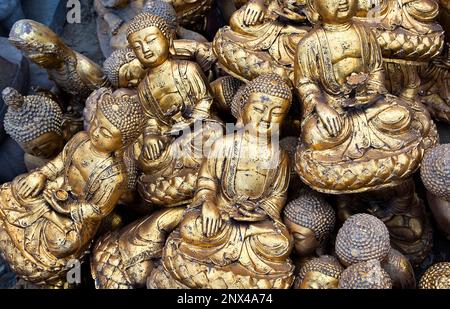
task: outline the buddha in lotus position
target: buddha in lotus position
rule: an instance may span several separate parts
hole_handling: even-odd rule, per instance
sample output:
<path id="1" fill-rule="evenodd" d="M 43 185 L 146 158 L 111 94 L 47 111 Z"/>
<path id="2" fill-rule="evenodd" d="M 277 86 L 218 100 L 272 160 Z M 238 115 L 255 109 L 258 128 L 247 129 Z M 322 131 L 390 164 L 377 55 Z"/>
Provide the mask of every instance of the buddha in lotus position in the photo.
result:
<path id="1" fill-rule="evenodd" d="M 141 147 L 136 153 L 140 168 L 144 173 L 139 179 L 138 186 L 142 197 L 150 203 L 158 205 L 171 206 L 186 204 L 192 199 L 196 180 L 201 161 L 207 153 L 213 140 L 222 134 L 223 128 L 222 122 L 212 115 L 211 108 L 213 100 L 209 86 L 203 73 L 196 63 L 184 60 L 174 59 L 169 53 L 169 49 L 173 41 L 174 36 L 173 29 L 167 24 L 166 20 L 149 13 L 141 13 L 134 18 L 129 25 L 127 38 L 136 56 L 147 71 L 145 78 L 141 81 L 137 89 L 139 99 L 148 118 Z"/>
<path id="2" fill-rule="evenodd" d="M 126 189 L 127 175 L 123 160 L 123 149 L 134 142 L 142 131 L 144 120 L 141 105 L 135 100 L 119 100 L 109 96 L 105 96 L 97 109 L 89 132 L 80 132 L 72 138 L 57 157 L 42 167 L 29 174 L 18 176 L 12 182 L 3 184 L 0 189 L 0 251 L 14 272 L 27 281 L 38 285 L 61 286 L 70 267 L 69 261 L 73 259 L 81 259 L 85 254 L 102 221 L 114 208 L 119 198 Z"/>
<path id="3" fill-rule="evenodd" d="M 317 26 L 303 38 L 298 47 L 295 66 L 295 85 L 301 98 L 303 113 L 301 142 L 296 155 L 296 169 L 303 181 L 316 190 L 336 194 L 362 192 L 393 188 L 393 192 L 381 194 L 399 201 L 391 203 L 394 208 L 389 209 L 390 216 L 383 217 L 392 234 L 410 244 L 420 240 L 423 235 L 423 217 L 414 189 L 414 185 L 404 184 L 417 169 L 425 151 L 436 143 L 437 133 L 434 124 L 425 108 L 419 102 L 401 99 L 388 93 L 384 85 L 384 73 L 380 48 L 371 30 L 362 24 L 351 20 L 356 11 L 356 0 L 347 1 L 343 4 L 326 0 L 319 0 L 309 3 L 316 12 L 319 20 Z M 405 201 L 416 201 L 411 204 Z M 345 203 L 353 207 L 352 203 Z"/>
<path id="4" fill-rule="evenodd" d="M 178 229 L 170 235 L 162 254 L 162 265 L 153 271 L 147 283 L 148 287 L 155 288 L 179 287 L 200 288 L 287 288 L 293 283 L 293 266 L 289 258 L 293 243 L 290 234 L 280 218 L 286 200 L 290 173 L 287 153 L 275 145 L 274 138 L 288 111 L 292 97 L 290 87 L 276 73 L 261 76 L 249 83 L 244 90 L 234 98 L 240 100 L 243 107 L 238 123 L 243 129 L 225 136 L 214 143 L 210 156 L 203 161 L 198 178 L 197 189 L 193 203 L 188 209 Z"/>
<path id="5" fill-rule="evenodd" d="M 235 12 L 230 19 L 230 25 L 219 30 L 215 37 L 213 44 L 213 50 L 220 64 L 229 74 L 246 82 L 262 74 L 275 72 L 287 78 L 293 75 L 293 64 L 296 48 L 300 40 L 310 29 L 305 23 L 307 18 L 297 10 L 292 1 L 277 1 L 251 0 Z"/>

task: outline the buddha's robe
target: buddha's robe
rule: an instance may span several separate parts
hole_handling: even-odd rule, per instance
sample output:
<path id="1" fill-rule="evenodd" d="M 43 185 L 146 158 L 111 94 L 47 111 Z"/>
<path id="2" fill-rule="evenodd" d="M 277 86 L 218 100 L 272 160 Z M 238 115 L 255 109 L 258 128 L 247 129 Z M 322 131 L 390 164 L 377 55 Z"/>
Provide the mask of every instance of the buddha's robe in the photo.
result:
<path id="1" fill-rule="evenodd" d="M 187 212 L 179 230 L 182 241 L 179 246 L 179 252 L 200 263 L 211 264 L 220 268 L 232 265 L 232 270 L 251 275 L 282 275 L 287 274 L 293 269 L 288 259 L 292 246 L 292 241 L 287 229 L 280 219 L 280 214 L 286 200 L 289 180 L 288 155 L 283 151 L 278 155 L 274 152 L 272 165 L 266 168 L 258 167 L 258 175 L 265 174 L 264 180 L 259 180 L 261 187 L 255 188 L 253 196 L 246 196 L 246 183 L 254 180 L 245 180 L 243 175 L 254 177 L 256 173 L 251 173 L 251 166 L 248 173 L 241 170 L 240 162 L 240 154 L 246 149 L 241 149 L 242 137 L 238 134 L 232 134 L 215 143 L 209 158 L 203 162 L 198 181 L 198 187 L 195 201 Z M 205 199 L 215 201 L 223 220 L 222 227 L 214 237 L 207 237 L 203 234 L 201 209 L 195 205 Z M 264 215 L 258 219 L 241 214 L 238 209 L 243 196 L 258 207 L 252 211 Z"/>
<path id="2" fill-rule="evenodd" d="M 90 140 L 86 132 L 81 132 L 74 136 L 59 155 L 39 170 L 47 176 L 47 182 L 44 190 L 54 191 L 61 189 L 69 193 L 69 199 L 63 209 L 54 209 L 45 199 L 42 195 L 35 198 L 23 199 L 16 191 L 17 184 L 24 176 L 18 176 L 13 182 L 4 184 L 0 189 L 0 249 L 4 254 L 7 261 L 14 271 L 24 278 L 36 283 L 56 278 L 60 272 L 71 266 L 66 263 L 71 259 L 79 259 L 87 249 L 99 226 L 101 220 L 111 212 L 116 204 L 126 185 L 126 173 L 122 162 L 112 155 L 100 161 L 81 184 L 81 192 L 79 181 L 72 183 L 76 178 L 72 178 L 70 174 L 75 173 L 74 156 L 77 149 Z"/>

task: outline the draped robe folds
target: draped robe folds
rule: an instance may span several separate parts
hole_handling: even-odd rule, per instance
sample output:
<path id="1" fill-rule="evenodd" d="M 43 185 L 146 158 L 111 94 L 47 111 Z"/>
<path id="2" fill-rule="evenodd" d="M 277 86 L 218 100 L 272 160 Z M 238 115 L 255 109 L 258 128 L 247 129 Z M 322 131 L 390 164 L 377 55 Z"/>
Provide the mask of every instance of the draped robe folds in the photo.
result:
<path id="1" fill-rule="evenodd" d="M 35 198 L 24 199 L 16 192 L 17 182 L 25 176 L 19 176 L 11 183 L 4 184 L 0 189 L 0 232 L 9 235 L 10 242 L 0 242 L 0 249 L 5 255 L 8 262 L 17 273 L 26 278 L 34 278 L 42 276 L 38 279 L 44 280 L 65 268 L 69 259 L 81 257 L 93 238 L 102 219 L 110 213 L 113 209 L 123 191 L 126 179 L 123 165 L 112 155 L 99 162 L 87 178 L 82 192 L 72 192 L 68 174 L 76 151 L 80 146 L 89 141 L 88 133 L 82 132 L 73 137 L 58 156 L 39 170 L 48 178 L 44 190 L 54 191 L 61 189 L 69 192 L 69 199 L 63 209 L 70 210 L 67 214 L 54 209 L 41 195 Z M 34 265 L 30 270 L 29 265 Z"/>
<path id="2" fill-rule="evenodd" d="M 368 76 L 367 83 L 381 95 L 372 105 L 355 108 L 343 108 L 344 104 L 351 90 L 345 85 L 340 85 L 335 78 L 331 56 L 331 52 L 324 29 L 317 28 L 308 34 L 299 46 L 296 57 L 296 71 L 295 84 L 302 100 L 303 108 L 303 126 L 302 139 L 304 144 L 311 149 L 316 150 L 315 157 L 319 160 L 340 162 L 342 160 L 352 160 L 361 158 L 369 152 L 378 152 L 381 156 L 385 156 L 394 151 L 400 151 L 407 146 L 416 143 L 421 140 L 421 132 L 412 128 L 411 124 L 415 119 L 414 103 L 409 103 L 397 97 L 387 94 L 384 84 L 384 76 L 381 52 L 373 33 L 363 25 L 353 23 L 360 38 L 363 70 Z M 319 120 L 315 110 L 315 103 L 319 100 L 324 101 L 338 112 L 344 121 L 343 128 L 337 137 L 330 136 Z M 321 154 L 321 150 L 325 150 L 326 154 Z M 423 111 L 417 106 L 419 112 Z"/>
<path id="3" fill-rule="evenodd" d="M 288 158 L 286 153 L 282 150 L 277 162 L 267 172 L 264 185 L 260 193 L 247 198 L 256 204 L 267 216 L 260 221 L 252 222 L 239 216 L 236 201 L 239 197 L 239 182 L 236 178 L 241 148 L 241 137 L 237 134 L 226 137 L 216 143 L 208 160 L 203 163 L 198 180 L 198 187 L 195 199 L 180 226 L 181 242 L 179 246 L 179 252 L 189 258 L 205 264 L 211 263 L 218 267 L 235 267 L 252 275 L 284 275 L 290 272 L 292 267 L 289 261 L 288 257 L 292 247 L 292 241 L 285 225 L 281 222 L 280 215 L 285 202 L 289 180 Z M 201 208 L 196 206 L 205 199 L 215 201 L 223 219 L 223 225 L 217 234 L 212 237 L 203 236 Z"/>

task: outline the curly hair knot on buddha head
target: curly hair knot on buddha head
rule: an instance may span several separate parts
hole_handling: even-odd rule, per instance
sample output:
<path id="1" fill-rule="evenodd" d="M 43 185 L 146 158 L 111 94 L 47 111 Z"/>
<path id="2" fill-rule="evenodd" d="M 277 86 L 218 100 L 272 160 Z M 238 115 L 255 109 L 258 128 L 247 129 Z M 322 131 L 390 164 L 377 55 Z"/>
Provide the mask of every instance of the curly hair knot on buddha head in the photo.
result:
<path id="1" fill-rule="evenodd" d="M 334 256 L 324 255 L 317 258 L 315 258 L 305 263 L 301 268 L 298 275 L 300 281 L 304 281 L 303 280 L 308 272 L 317 272 L 336 279 L 339 279 L 344 269 L 342 265 L 338 261 Z"/>
<path id="2" fill-rule="evenodd" d="M 450 202 L 450 144 L 443 144 L 435 147 L 426 153 L 423 160 L 420 172 L 422 180 L 427 190 L 434 195 L 440 198 Z"/>
<path id="3" fill-rule="evenodd" d="M 163 18 L 157 15 L 150 13 L 144 12 L 135 16 L 130 22 L 127 29 L 127 38 L 132 34 L 153 26 L 157 28 L 161 31 L 168 41 L 174 40 L 176 26 L 175 27 L 169 22 Z"/>
<path id="4" fill-rule="evenodd" d="M 392 281 L 387 273 L 381 266 L 379 260 L 371 260 L 359 263 L 352 265 L 343 271 L 340 278 L 338 288 L 341 289 L 392 289 Z"/>
<path id="5" fill-rule="evenodd" d="M 136 59 L 136 56 L 131 48 L 125 48 L 119 49 L 114 51 L 105 61 L 103 67 L 104 71 L 112 85 L 117 88 L 119 85 L 119 72 L 121 67 L 126 64 Z"/>
<path id="6" fill-rule="evenodd" d="M 142 12 L 149 13 L 158 16 L 166 21 L 169 27 L 174 31 L 176 30 L 177 26 L 177 15 L 175 10 L 173 6 L 169 3 L 164 1 L 158 0 L 154 0 L 152 1 L 147 1 L 142 10 Z"/>

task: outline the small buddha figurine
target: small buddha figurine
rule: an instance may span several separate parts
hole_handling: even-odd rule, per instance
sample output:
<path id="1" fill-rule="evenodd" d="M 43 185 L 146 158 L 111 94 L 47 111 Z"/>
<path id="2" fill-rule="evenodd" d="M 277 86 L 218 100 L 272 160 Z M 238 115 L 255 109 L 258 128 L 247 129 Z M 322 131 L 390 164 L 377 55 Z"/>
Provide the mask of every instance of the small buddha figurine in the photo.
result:
<path id="1" fill-rule="evenodd" d="M 428 268 L 421 278 L 419 282 L 419 289 L 450 289 L 450 262 L 440 262 L 442 263 L 437 263 Z"/>
<path id="2" fill-rule="evenodd" d="M 188 204 L 193 197 L 195 184 L 202 159 L 210 151 L 208 145 L 223 133 L 223 123 L 210 112 L 213 98 L 205 76 L 197 64 L 189 61 L 176 59 L 170 55 L 169 50 L 174 38 L 173 28 L 161 17 L 148 13 L 142 13 L 133 18 L 129 25 L 127 38 L 137 57 L 147 72 L 145 77 L 140 83 L 137 89 L 139 99 L 144 109 L 148 119 L 140 149 L 135 153 L 139 166 L 143 173 L 138 181 L 138 189 L 144 200 L 151 204 L 167 207 Z"/>
<path id="3" fill-rule="evenodd" d="M 418 168 L 424 152 L 437 142 L 437 131 L 427 111 L 421 103 L 393 96 L 386 90 L 381 50 L 373 33 L 366 25 L 352 19 L 356 12 L 356 0 L 351 0 L 341 7 L 331 0 L 310 0 L 309 4 L 316 15 L 317 26 L 303 38 L 298 46 L 295 71 L 295 87 L 298 91 L 303 111 L 301 141 L 296 154 L 296 169 L 303 181 L 317 191 L 339 195 L 338 199 L 344 198 L 344 193 L 352 194 L 370 191 L 371 195 L 391 197 L 383 203 L 392 207 L 376 215 L 384 218 L 394 240 L 399 240 L 402 253 L 421 258 L 426 254 L 430 240 L 425 232 L 426 224 L 423 213 L 423 207 L 416 195 L 411 177 Z M 373 203 L 360 206 L 372 207 Z"/>
<path id="4" fill-rule="evenodd" d="M 251 0 L 233 14 L 229 22 L 230 26 L 224 27 L 217 32 L 213 42 L 213 50 L 222 68 L 231 75 L 245 82 L 249 81 L 262 74 L 274 72 L 288 79 L 293 73 L 293 66 L 297 44 L 310 29 L 305 23 L 307 18 L 302 14 L 294 14 L 287 4 L 293 5 L 292 1 L 277 1 Z"/>
<path id="5" fill-rule="evenodd" d="M 107 95 L 99 105 L 89 132 L 80 132 L 71 139 L 57 157 L 42 167 L 28 174 L 18 176 L 12 182 L 3 184 L 0 189 L 0 250 L 13 271 L 25 280 L 37 285 L 61 286 L 69 266 L 68 261 L 75 259 L 81 260 L 88 249 L 102 221 L 114 208 L 118 200 L 126 189 L 127 176 L 123 161 L 123 149 L 135 141 L 142 131 L 144 120 L 141 105 L 135 100 L 120 100 Z"/>
<path id="6" fill-rule="evenodd" d="M 300 196 L 287 204 L 283 211 L 284 216 L 283 221 L 294 238 L 294 243 L 295 253 L 300 257 L 319 255 L 323 253 L 326 242 L 334 228 L 335 224 L 335 213 L 332 207 L 318 193 L 308 190 L 300 194 Z"/>
<path id="7" fill-rule="evenodd" d="M 370 260 L 374 260 L 383 261 L 391 248 L 390 245 L 389 233 L 386 227 L 382 221 L 371 215 L 367 214 L 356 214 L 347 219 L 339 230 L 336 239 L 335 247 L 337 256 L 344 266 L 348 266 L 353 264 Z"/>
<path id="8" fill-rule="evenodd" d="M 427 199 L 435 220 L 438 226 L 445 234 L 450 239 L 450 144 L 442 144 L 433 148 L 425 154 L 421 167 L 420 173 L 422 181 L 427 191 Z"/>
<path id="9" fill-rule="evenodd" d="M 413 269 L 411 264 L 406 257 L 395 249 L 391 248 L 388 229 L 382 221 L 374 216 L 367 214 L 356 214 L 347 219 L 338 232 L 335 244 L 335 251 L 338 258 L 344 266 L 348 266 L 369 261 L 379 261 L 382 268 L 388 273 L 394 288 L 404 289 L 405 288 L 415 288 L 415 281 Z"/>
<path id="10" fill-rule="evenodd" d="M 294 283 L 293 287 L 297 289 L 337 289 L 340 277 L 344 269 L 337 259 L 334 256 L 324 255 L 306 262 L 300 269 L 299 274 Z"/>
<path id="11" fill-rule="evenodd" d="M 339 289 L 392 289 L 392 282 L 388 274 L 382 269 L 378 260 L 371 260 L 364 262 L 360 262 L 353 265 L 344 270 L 341 275 L 338 286 Z"/>
<path id="12" fill-rule="evenodd" d="M 108 85 L 108 81 L 101 68 L 89 59 L 73 50 L 69 47 L 51 30 L 46 26 L 35 21 L 24 19 L 16 22 L 12 28 L 9 37 L 9 41 L 19 49 L 22 50 L 27 58 L 48 72 L 49 78 L 54 81 L 60 91 L 62 96 L 67 96 L 68 104 L 65 111 L 69 111 L 76 115 L 80 116 L 84 106 L 84 102 L 93 90 L 103 87 Z"/>
<path id="13" fill-rule="evenodd" d="M 208 158 L 203 160 L 198 179 L 196 195 L 178 228 L 169 237 L 163 250 L 162 265 L 153 271 L 147 282 L 147 286 L 151 288 L 178 287 L 201 288 L 289 288 L 293 281 L 293 266 L 289 258 L 293 243 L 288 231 L 281 219 L 281 212 L 287 197 L 289 178 L 288 156 L 285 151 L 275 146 L 272 138 L 287 115 L 292 97 L 290 88 L 277 73 L 260 76 L 245 86 L 245 91 L 234 99 L 244 101 L 242 113 L 238 121 L 241 130 L 227 135 L 215 142 Z"/>
<path id="14" fill-rule="evenodd" d="M 62 112 L 58 104 L 48 97 L 41 95 L 22 96 L 16 89 L 10 87 L 3 89 L 2 96 L 4 101 L 9 107 L 4 119 L 4 126 L 6 131 L 21 147 L 25 151 L 24 160 L 28 170 L 30 171 L 43 165 L 58 155 L 64 147 L 65 142 L 61 128 L 63 116 Z"/>

